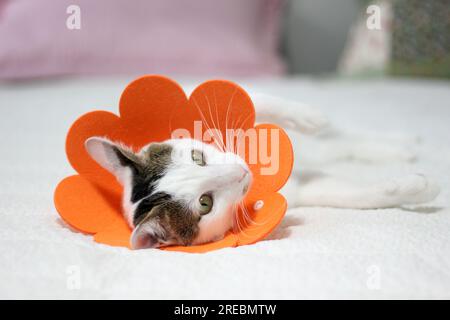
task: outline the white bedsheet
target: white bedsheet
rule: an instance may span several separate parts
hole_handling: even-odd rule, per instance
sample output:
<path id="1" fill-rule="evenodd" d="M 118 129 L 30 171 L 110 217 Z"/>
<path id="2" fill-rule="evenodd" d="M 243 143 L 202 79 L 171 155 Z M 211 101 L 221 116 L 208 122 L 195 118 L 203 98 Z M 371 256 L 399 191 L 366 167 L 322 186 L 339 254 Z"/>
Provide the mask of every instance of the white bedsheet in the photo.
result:
<path id="1" fill-rule="evenodd" d="M 329 172 L 352 175 L 363 175 L 367 180 L 413 172 L 423 172 L 436 179 L 442 187 L 442 193 L 434 202 L 417 207 L 364 211 L 323 208 L 291 208 L 282 223 L 269 238 L 254 245 L 200 254 L 173 253 L 156 250 L 131 251 L 97 244 L 89 237 L 68 229 L 61 221 L 53 205 L 53 190 L 60 179 L 74 172 L 65 158 L 64 147 L 65 135 L 69 126 L 79 115 L 96 108 L 115 111 L 120 92 L 133 77 L 110 79 L 78 79 L 19 84 L 0 85 L 0 237 L 0 298 L 174 298 L 185 299 L 248 298 L 265 299 L 332 298 L 450 298 L 450 87 L 448 82 L 399 80 L 349 81 L 299 79 L 244 81 L 244 85 L 316 105 L 324 110 L 336 125 L 357 132 L 405 132 L 420 136 L 419 161 L 414 164 L 393 163 L 375 167 L 361 164 L 339 163 L 327 166 Z"/>

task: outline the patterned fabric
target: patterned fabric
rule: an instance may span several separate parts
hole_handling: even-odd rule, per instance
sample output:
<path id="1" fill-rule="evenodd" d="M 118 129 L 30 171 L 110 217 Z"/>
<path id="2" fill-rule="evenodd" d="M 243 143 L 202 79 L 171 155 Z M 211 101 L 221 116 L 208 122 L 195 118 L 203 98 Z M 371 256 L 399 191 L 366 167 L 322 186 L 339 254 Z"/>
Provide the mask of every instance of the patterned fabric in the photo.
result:
<path id="1" fill-rule="evenodd" d="M 450 77 L 450 0 L 432 0 L 428 1 L 418 0 L 397 0 L 392 2 L 393 6 L 394 16 L 392 30 L 392 42 L 391 61 L 389 70 L 391 74 L 402 75 L 410 75 Z"/>

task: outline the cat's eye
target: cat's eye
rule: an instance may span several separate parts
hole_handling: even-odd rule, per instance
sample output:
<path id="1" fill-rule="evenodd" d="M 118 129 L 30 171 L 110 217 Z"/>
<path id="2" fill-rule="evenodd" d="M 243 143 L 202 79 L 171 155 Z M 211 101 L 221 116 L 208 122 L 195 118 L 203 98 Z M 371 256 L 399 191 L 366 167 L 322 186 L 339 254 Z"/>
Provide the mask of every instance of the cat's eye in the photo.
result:
<path id="1" fill-rule="evenodd" d="M 203 194 L 199 199 L 200 209 L 199 207 L 199 212 L 201 215 L 205 215 L 209 213 L 212 209 L 213 205 L 213 200 L 211 196 L 207 194 Z"/>
<path id="2" fill-rule="evenodd" d="M 200 166 L 205 166 L 206 164 L 205 160 L 204 159 L 203 152 L 194 149 L 194 150 L 191 151 L 191 155 L 193 162 Z"/>

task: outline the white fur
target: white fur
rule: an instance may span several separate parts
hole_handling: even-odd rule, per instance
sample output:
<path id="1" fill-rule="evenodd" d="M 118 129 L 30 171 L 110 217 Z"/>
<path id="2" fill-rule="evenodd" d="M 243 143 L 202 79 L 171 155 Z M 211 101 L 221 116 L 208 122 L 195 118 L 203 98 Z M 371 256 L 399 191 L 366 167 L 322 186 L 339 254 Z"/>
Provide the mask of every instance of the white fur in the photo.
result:
<path id="1" fill-rule="evenodd" d="M 311 134 L 319 131 L 328 126 L 328 119 L 321 111 L 308 105 L 260 93 L 253 93 L 252 98 L 256 111 L 256 118 L 257 122 L 261 123 L 265 122 L 274 123 L 284 128 L 298 131 L 302 133 Z"/>
<path id="2" fill-rule="evenodd" d="M 363 209 L 385 208 L 411 204 L 417 204 L 429 201 L 435 198 L 439 192 L 439 187 L 423 175 L 419 174 L 413 174 L 402 177 L 371 184 L 362 184 L 347 180 L 341 179 L 319 172 L 303 172 L 301 179 L 302 183 L 300 188 L 297 188 L 299 183 L 294 176 L 289 182 L 295 186 L 287 186 L 287 189 L 294 188 L 295 190 L 286 192 L 290 200 L 289 206 L 320 206 L 344 208 Z"/>
<path id="3" fill-rule="evenodd" d="M 125 173 L 123 174 L 124 178 L 122 180 L 122 184 L 124 188 L 122 200 L 122 206 L 124 210 L 123 214 L 126 219 L 129 226 L 134 227 L 133 219 L 134 217 L 134 213 L 137 207 L 142 200 L 142 199 L 134 203 L 131 202 L 132 186 L 132 172 L 130 168 L 125 168 Z"/>
<path id="4" fill-rule="evenodd" d="M 175 139 L 164 142 L 173 146 L 172 157 L 172 162 L 168 168 L 166 174 L 161 178 L 156 186 L 156 192 L 163 191 L 171 194 L 174 199 L 187 203 L 191 210 L 197 210 L 200 196 L 206 193 L 213 193 L 213 210 L 208 214 L 203 216 L 199 223 L 199 234 L 193 243 L 202 243 L 221 238 L 231 228 L 233 221 L 233 205 L 243 199 L 245 188 L 251 183 L 251 174 L 244 160 L 233 153 L 224 153 L 212 145 L 208 145 L 192 139 Z M 206 166 L 200 166 L 194 163 L 191 158 L 192 149 L 202 150 L 206 161 Z"/>
<path id="5" fill-rule="evenodd" d="M 416 159 L 416 155 L 410 146 L 418 142 L 417 137 L 409 138 L 403 135 L 388 136 L 381 134 L 372 135 L 350 134 L 331 128 L 325 116 L 318 110 L 304 104 L 263 95 L 255 95 L 254 102 L 258 121 L 269 121 L 301 133 L 311 134 L 321 131 L 317 138 L 302 139 L 302 162 L 311 167 L 317 168 L 326 163 L 341 161 L 357 161 L 378 165 L 389 162 L 412 162 Z M 344 208 L 366 209 L 383 208 L 412 204 L 417 204 L 431 201 L 440 193 L 438 185 L 423 174 L 415 174 L 365 185 L 330 176 L 320 171 L 310 174 L 307 168 L 302 167 L 303 175 L 299 180 L 294 176 L 289 179 L 287 186 L 281 191 L 287 198 L 289 206 L 326 206 Z M 313 157 L 309 156 L 310 150 L 314 150 Z"/>

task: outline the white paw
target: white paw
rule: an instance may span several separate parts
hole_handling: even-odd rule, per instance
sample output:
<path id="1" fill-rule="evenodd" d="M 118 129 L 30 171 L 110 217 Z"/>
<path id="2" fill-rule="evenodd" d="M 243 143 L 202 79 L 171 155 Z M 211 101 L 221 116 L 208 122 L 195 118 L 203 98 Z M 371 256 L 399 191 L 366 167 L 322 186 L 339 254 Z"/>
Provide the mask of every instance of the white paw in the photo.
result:
<path id="1" fill-rule="evenodd" d="M 329 122 L 325 115 L 317 109 L 301 104 L 292 103 L 286 106 L 281 117 L 285 127 L 291 129 L 307 134 L 313 134 L 328 126 Z"/>
<path id="2" fill-rule="evenodd" d="M 415 204 L 427 202 L 433 200 L 439 194 L 440 190 L 439 186 L 434 182 L 430 181 L 428 178 L 421 174 L 413 174 L 405 177 L 388 182 L 385 187 L 385 194 L 394 199 L 397 205 L 408 204 Z"/>

